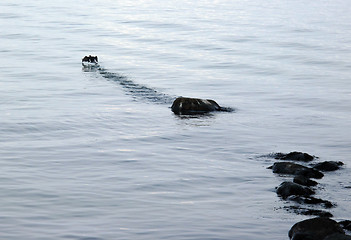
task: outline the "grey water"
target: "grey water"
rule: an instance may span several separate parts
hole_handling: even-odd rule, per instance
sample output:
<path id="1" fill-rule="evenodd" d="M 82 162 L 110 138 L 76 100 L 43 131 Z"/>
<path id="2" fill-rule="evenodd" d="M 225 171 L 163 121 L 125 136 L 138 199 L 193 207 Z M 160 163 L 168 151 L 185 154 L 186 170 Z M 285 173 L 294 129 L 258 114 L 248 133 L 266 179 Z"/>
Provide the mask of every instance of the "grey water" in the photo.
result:
<path id="1" fill-rule="evenodd" d="M 133 239 L 222 239 L 252 240 L 287 239 L 288 230 L 296 222 L 310 217 L 289 212 L 283 208 L 289 204 L 276 197 L 275 188 L 284 179 L 267 169 L 275 160 L 258 156 L 276 152 L 304 151 L 320 157 L 320 161 L 329 160 L 342 161 L 346 164 L 341 170 L 326 174 L 320 182 L 316 196 L 338 203 L 331 211 L 336 220 L 351 219 L 350 191 L 351 141 L 351 4 L 348 0 L 247 1 L 209 0 L 191 1 L 120 0 L 85 1 L 1 0 L 0 6 L 0 239 L 61 239 L 88 240 Z M 234 108 L 233 113 L 216 113 L 199 116 L 176 116 L 170 110 L 171 101 L 178 96 L 215 99 L 222 106 Z M 87 54 L 97 55 L 104 72 L 82 69 L 81 58 Z"/>

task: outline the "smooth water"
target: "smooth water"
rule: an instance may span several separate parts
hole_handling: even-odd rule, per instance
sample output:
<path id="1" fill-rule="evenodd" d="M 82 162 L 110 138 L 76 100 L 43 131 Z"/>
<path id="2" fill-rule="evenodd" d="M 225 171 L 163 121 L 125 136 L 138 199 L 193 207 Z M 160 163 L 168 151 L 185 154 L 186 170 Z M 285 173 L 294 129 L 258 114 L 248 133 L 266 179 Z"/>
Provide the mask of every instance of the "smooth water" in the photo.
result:
<path id="1" fill-rule="evenodd" d="M 258 157 L 271 152 L 303 151 L 319 156 L 321 160 L 343 161 L 346 165 L 341 171 L 325 174 L 316 195 L 339 204 L 331 210 L 336 219 L 351 219 L 350 188 L 351 104 L 351 4 L 348 0 L 288 1 L 138 1 L 87 1 L 1 0 L 0 5 L 0 184 L 0 239 L 75 239 L 84 240 L 135 239 L 222 239 L 252 240 L 288 239 L 287 232 L 294 223 L 308 217 L 287 212 L 284 208 L 287 204 L 277 197 L 274 189 L 283 179 L 265 168 L 273 164 L 273 159 Z M 215 99 L 222 106 L 235 108 L 235 112 L 183 117 L 174 115 L 169 108 L 175 96 L 184 96 Z M 88 71 L 81 68 L 81 58 L 87 54 L 97 55 L 104 70 Z"/>

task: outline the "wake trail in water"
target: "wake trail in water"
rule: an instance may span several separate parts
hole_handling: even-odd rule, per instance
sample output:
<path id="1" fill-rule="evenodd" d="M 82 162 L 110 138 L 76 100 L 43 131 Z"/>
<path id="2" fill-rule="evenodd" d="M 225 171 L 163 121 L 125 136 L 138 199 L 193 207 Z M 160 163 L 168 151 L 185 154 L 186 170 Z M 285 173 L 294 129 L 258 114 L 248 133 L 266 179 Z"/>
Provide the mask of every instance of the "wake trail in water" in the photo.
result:
<path id="1" fill-rule="evenodd" d="M 119 84 L 124 90 L 134 98 L 137 99 L 141 99 L 146 100 L 153 103 L 160 104 L 172 104 L 176 97 L 162 93 L 152 88 L 136 83 L 129 79 L 125 76 L 115 73 L 110 72 L 104 68 L 100 67 L 98 71 L 102 77 L 106 78 L 107 80 L 112 81 Z"/>

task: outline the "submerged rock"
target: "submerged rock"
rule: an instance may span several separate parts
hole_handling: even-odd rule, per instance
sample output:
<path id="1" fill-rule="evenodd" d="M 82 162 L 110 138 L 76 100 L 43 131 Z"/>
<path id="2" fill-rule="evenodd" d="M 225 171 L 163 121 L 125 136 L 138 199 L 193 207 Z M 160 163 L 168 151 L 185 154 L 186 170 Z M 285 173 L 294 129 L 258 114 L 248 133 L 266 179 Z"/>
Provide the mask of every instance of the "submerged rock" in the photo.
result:
<path id="1" fill-rule="evenodd" d="M 343 234 L 345 234 L 343 230 L 337 222 L 328 218 L 322 217 L 316 217 L 318 218 L 309 219 L 299 222 L 293 225 L 288 234 L 289 238 L 292 240 L 307 240 L 305 239 L 314 240 L 322 240 L 326 237 L 330 235 L 338 233 Z"/>
<path id="2" fill-rule="evenodd" d="M 324 174 L 315 169 L 303 166 L 302 165 L 291 162 L 276 162 L 270 167 L 269 168 L 273 170 L 274 173 L 286 174 L 297 175 L 303 176 L 309 178 L 315 178 L 319 179 L 323 177 L 325 175 Z"/>
<path id="3" fill-rule="evenodd" d="M 276 193 L 284 199 L 285 199 L 290 196 L 294 195 L 297 196 L 309 196 L 315 193 L 314 191 L 307 187 L 291 182 L 283 182 L 277 189 Z"/>
<path id="4" fill-rule="evenodd" d="M 302 215 L 314 216 L 323 217 L 333 217 L 333 215 L 329 212 L 322 210 L 316 209 L 312 209 L 295 206 L 291 206 L 289 207 L 285 207 L 289 210 L 292 210 L 294 213 Z"/>
<path id="5" fill-rule="evenodd" d="M 301 214 L 307 215 L 311 215 L 321 217 L 327 217 L 329 218 L 334 216 L 329 212 L 323 210 L 315 209 L 307 209 L 301 212 Z"/>
<path id="6" fill-rule="evenodd" d="M 172 111 L 176 114 L 198 114 L 210 112 L 215 111 L 224 111 L 228 112 L 232 111 L 232 109 L 219 106 L 214 100 L 208 99 L 189 98 L 185 97 L 178 97 L 173 103 L 171 107 Z"/>
<path id="7" fill-rule="evenodd" d="M 273 155 L 275 159 L 283 160 L 287 160 L 300 161 L 307 162 L 311 161 L 316 157 L 311 155 L 307 154 L 309 153 L 304 153 L 295 151 L 285 154 L 287 153 L 276 153 Z"/>
<path id="8" fill-rule="evenodd" d="M 339 162 L 333 161 L 323 161 L 325 162 L 318 163 L 314 165 L 313 164 L 313 168 L 317 169 L 321 171 L 334 171 L 340 169 L 340 166 L 344 165 L 344 163 L 340 161 Z"/>
<path id="9" fill-rule="evenodd" d="M 335 206 L 336 205 L 327 200 L 324 200 L 322 199 L 309 196 L 292 196 L 287 199 L 301 204 L 310 204 L 312 205 L 317 204 L 321 204 L 326 208 L 331 208 Z"/>
<path id="10" fill-rule="evenodd" d="M 299 175 L 294 177 L 293 182 L 301 185 L 308 186 L 316 186 L 318 183 L 317 182 L 312 180 L 307 177 Z"/>

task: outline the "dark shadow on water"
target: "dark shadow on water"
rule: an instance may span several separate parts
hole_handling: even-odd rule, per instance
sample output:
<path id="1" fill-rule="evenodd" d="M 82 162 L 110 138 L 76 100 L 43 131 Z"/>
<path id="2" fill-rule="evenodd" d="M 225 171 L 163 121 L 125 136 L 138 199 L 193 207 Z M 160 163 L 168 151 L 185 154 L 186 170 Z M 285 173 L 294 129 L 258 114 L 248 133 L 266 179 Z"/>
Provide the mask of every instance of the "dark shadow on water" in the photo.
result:
<path id="1" fill-rule="evenodd" d="M 165 94 L 158 91 L 152 88 L 136 83 L 125 76 L 115 73 L 110 72 L 103 68 L 98 68 L 98 72 L 99 72 L 101 76 L 108 80 L 118 84 L 129 94 L 134 98 L 141 99 L 145 100 L 152 103 L 161 104 L 172 104 L 174 100 L 176 97 Z"/>

